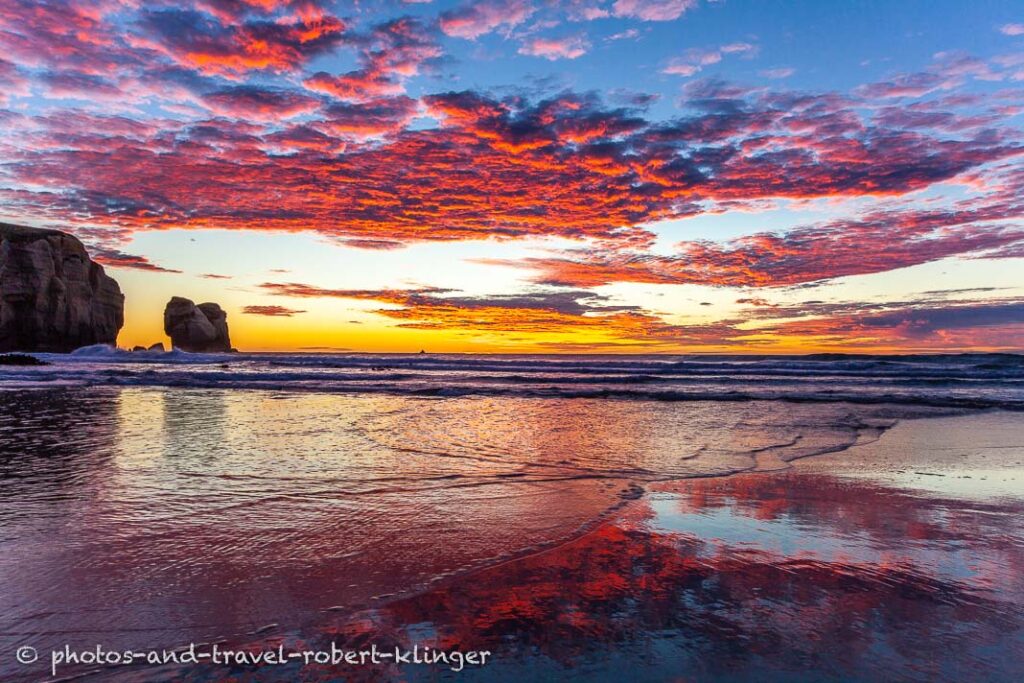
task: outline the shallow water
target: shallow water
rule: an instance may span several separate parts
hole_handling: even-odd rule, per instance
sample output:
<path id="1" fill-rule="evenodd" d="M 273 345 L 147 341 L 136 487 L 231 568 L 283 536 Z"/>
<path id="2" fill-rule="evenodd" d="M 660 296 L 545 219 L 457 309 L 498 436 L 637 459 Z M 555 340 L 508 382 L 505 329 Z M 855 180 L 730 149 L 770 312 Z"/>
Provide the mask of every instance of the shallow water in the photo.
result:
<path id="1" fill-rule="evenodd" d="M 684 401 L 494 394 L 483 390 L 447 398 L 411 395 L 409 391 L 314 391 L 300 379 L 273 390 L 205 385 L 206 365 L 162 359 L 155 373 L 120 357 L 102 362 L 60 359 L 47 379 L 27 380 L 26 369 L 13 369 L 0 394 L 0 644 L 2 653 L 27 644 L 44 651 L 69 643 L 124 648 L 169 647 L 216 638 L 244 642 L 266 626 L 274 633 L 330 634 L 342 618 L 426 598 L 401 598 L 419 592 L 468 591 L 497 610 L 520 579 L 499 568 L 540 566 L 531 557 L 561 557 L 571 564 L 549 590 L 604 591 L 592 578 L 574 579 L 570 571 L 598 572 L 615 590 L 604 596 L 614 604 L 577 608 L 579 621 L 624 633 L 635 626 L 640 639 L 658 623 L 600 624 L 632 603 L 664 599 L 641 594 L 649 589 L 689 600 L 689 577 L 667 586 L 636 578 L 654 571 L 645 563 L 665 560 L 710 571 L 749 573 L 754 584 L 806 573 L 803 565 L 781 566 L 799 556 L 792 546 L 769 543 L 775 534 L 859 554 L 865 564 L 904 550 L 905 541 L 946 543 L 944 538 L 915 527 L 901 528 L 870 554 L 839 531 L 827 497 L 788 527 L 747 525 L 747 503 L 726 502 L 714 513 L 680 514 L 704 482 L 745 482 L 743 472 L 782 470 L 795 460 L 873 442 L 900 419 L 964 412 L 942 401 L 881 402 L 887 388 L 866 401 Z M 514 678 L 530 671 L 593 673 L 609 662 L 584 656 L 565 667 L 518 654 L 519 616 L 481 632 L 507 644 L 503 665 L 487 669 Z M 991 539 L 1019 547 L 1020 529 L 993 507 L 974 541 L 963 537 L 964 552 L 992 565 Z M 778 556 L 745 569 L 721 567 L 696 546 L 717 543 L 745 562 L 752 551 Z M 525 627 L 550 632 L 551 647 L 581 635 L 561 632 L 562 616 L 538 608 Z M 937 568 L 952 559 L 943 546 L 917 557 L 927 579 L 962 586 Z M 460 617 L 435 607 L 424 619 L 439 633 Z M 885 506 L 890 520 L 856 533 L 871 534 L 917 512 Z M 579 566 L 578 543 L 596 543 L 594 569 Z M 1012 384 L 965 397 L 977 403 L 1018 390 Z M 624 662 L 635 656 L 616 640 L 607 655 Z M 774 505 L 805 507 L 795 488 Z M 0 676 L 26 674 L 0 656 Z M 462 621 L 455 641 L 467 647 L 473 639 Z M 404 638 L 409 624 L 400 619 L 387 627 Z M 183 387 L 159 378 L 166 373 L 189 378 Z M 628 540 L 604 548 L 610 529 Z M 882 635 L 896 624 L 862 625 Z M 219 673 L 196 671 L 197 678 L 215 680 Z M 99 373 L 116 380 L 89 386 Z M 815 391 L 828 392 L 831 380 L 821 379 Z M 1001 616 L 990 623 L 1020 625 Z M 685 479 L 686 494 L 671 487 Z M 824 576 L 815 568 L 809 585 Z"/>
<path id="2" fill-rule="evenodd" d="M 828 681 L 1017 681 L 1024 658 L 1024 495 L 985 502 L 934 496 L 857 477 L 798 471 L 755 474 L 671 483 L 630 504 L 615 518 L 571 542 L 443 584 L 423 593 L 347 617 L 326 618 L 297 634 L 284 631 L 245 644 L 254 648 L 360 648 L 371 642 L 389 645 L 493 651 L 496 657 L 488 666 L 455 673 L 426 665 L 345 669 L 347 680 Z M 238 680 L 336 680 L 338 668 L 292 665 L 274 671 L 237 667 L 228 670 L 206 667 L 157 670 L 165 678 L 208 682 L 228 673 Z"/>

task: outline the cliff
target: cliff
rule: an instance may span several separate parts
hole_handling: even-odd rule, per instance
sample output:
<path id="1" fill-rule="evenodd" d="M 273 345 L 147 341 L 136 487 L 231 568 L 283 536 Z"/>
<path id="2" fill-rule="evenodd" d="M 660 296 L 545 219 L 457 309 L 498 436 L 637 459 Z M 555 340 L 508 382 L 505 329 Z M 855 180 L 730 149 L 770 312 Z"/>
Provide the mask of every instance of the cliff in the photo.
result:
<path id="1" fill-rule="evenodd" d="M 91 260 L 83 244 L 72 235 L 56 230 L 39 229 L 0 223 L 0 351 L 68 352 L 82 346 L 104 343 L 114 345 L 124 321 L 124 297 L 116 281 L 104 273 L 103 267 Z"/>

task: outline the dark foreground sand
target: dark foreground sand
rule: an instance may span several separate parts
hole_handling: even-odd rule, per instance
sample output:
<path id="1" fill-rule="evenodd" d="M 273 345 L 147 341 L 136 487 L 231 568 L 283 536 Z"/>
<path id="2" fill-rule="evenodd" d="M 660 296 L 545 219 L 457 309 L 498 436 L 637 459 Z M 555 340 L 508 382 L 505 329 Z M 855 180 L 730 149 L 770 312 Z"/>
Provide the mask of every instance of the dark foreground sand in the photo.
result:
<path id="1" fill-rule="evenodd" d="M 790 470 L 658 484 L 592 532 L 552 549 L 452 579 L 425 592 L 349 616 L 326 616 L 312 632 L 255 634 L 248 648 L 302 648 L 414 646 L 493 652 L 487 665 L 453 673 L 443 666 L 377 666 L 191 667 L 121 671 L 118 678 L 142 680 L 311 680 L 850 681 L 1017 681 L 1024 666 L 1024 423 L 1018 413 L 993 413 L 900 422 L 877 441 L 839 453 L 797 461 Z"/>

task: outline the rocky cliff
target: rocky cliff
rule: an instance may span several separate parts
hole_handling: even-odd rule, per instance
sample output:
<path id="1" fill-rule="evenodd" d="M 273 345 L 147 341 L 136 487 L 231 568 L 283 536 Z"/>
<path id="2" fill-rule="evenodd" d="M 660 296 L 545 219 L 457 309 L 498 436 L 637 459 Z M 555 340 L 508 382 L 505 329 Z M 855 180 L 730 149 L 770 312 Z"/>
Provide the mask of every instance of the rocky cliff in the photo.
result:
<path id="1" fill-rule="evenodd" d="M 74 236 L 55 230 L 39 229 L 0 223 L 0 351 L 68 352 L 82 346 L 97 344 L 114 344 L 124 321 L 124 297 L 116 281 L 105 274 L 103 267 L 91 260 L 83 244 Z"/>
<path id="2" fill-rule="evenodd" d="M 204 303 L 197 305 L 189 299 L 173 296 L 164 309 L 164 331 L 171 337 L 172 347 L 191 352 L 226 352 L 232 350 L 226 321 L 227 315 L 217 303 Z"/>

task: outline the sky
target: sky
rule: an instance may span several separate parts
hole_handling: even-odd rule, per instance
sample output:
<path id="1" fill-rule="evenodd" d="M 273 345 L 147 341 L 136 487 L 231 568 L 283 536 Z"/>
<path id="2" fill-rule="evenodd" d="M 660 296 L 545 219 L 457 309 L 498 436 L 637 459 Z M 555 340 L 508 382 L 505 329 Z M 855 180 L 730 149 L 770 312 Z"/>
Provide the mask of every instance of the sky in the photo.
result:
<path id="1" fill-rule="evenodd" d="M 66 230 L 78 236 L 126 294 L 126 319 L 119 346 L 165 342 L 161 313 L 172 295 L 224 306 L 234 345 L 243 350 L 550 353 L 739 353 L 1021 351 L 1024 345 L 1024 9 L 1019 2 L 692 0 L 529 0 L 344 2 L 331 0 L 0 0 L 0 221 Z"/>

